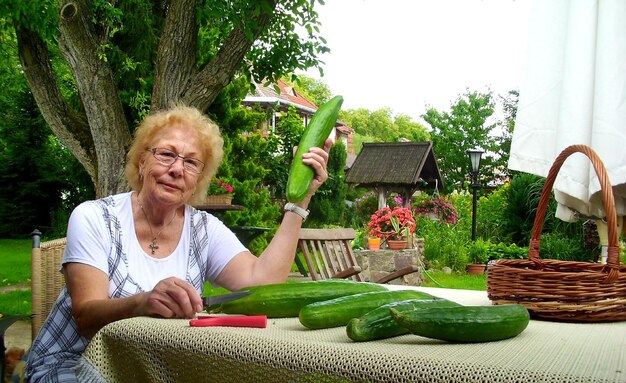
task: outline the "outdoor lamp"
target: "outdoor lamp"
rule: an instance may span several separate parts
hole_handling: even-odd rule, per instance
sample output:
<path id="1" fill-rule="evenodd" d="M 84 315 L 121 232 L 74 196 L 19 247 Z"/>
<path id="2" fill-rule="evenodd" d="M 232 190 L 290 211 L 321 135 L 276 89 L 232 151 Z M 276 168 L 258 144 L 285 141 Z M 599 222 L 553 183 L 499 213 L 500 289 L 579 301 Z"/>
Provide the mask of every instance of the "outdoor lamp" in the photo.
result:
<path id="1" fill-rule="evenodd" d="M 471 237 L 473 242 L 476 238 L 476 223 L 477 201 L 477 191 L 480 185 L 478 183 L 478 178 L 480 167 L 481 158 L 484 151 L 477 149 L 470 149 L 466 151 L 470 160 L 472 171 L 471 173 L 472 177 L 472 186 L 473 191 L 472 206 L 472 232 Z"/>
<path id="2" fill-rule="evenodd" d="M 472 173 L 478 174 L 480 166 L 481 157 L 484 152 L 482 150 L 478 149 L 470 149 L 466 151 L 468 155 L 470 160 L 472 171 Z"/>

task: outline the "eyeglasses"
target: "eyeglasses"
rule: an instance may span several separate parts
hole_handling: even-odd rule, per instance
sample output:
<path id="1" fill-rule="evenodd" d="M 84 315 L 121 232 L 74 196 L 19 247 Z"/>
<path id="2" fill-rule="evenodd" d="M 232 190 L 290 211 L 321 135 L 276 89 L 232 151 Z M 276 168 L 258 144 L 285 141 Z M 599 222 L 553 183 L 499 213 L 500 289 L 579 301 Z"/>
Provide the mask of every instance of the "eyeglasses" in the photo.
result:
<path id="1" fill-rule="evenodd" d="M 153 155 L 155 159 L 164 165 L 169 166 L 173 165 L 177 161 L 178 157 L 182 159 L 184 169 L 190 173 L 199 174 L 201 173 L 203 169 L 205 164 L 201 161 L 195 158 L 191 157 L 184 157 L 177 153 L 167 149 L 163 148 L 151 148 L 153 149 L 148 149 Z"/>

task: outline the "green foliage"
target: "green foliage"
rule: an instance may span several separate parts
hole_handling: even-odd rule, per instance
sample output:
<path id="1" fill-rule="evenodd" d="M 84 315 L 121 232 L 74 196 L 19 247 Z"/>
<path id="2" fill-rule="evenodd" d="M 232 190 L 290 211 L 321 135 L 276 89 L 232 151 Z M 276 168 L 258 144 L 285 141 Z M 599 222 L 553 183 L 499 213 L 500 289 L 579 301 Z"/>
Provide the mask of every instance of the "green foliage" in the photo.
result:
<path id="1" fill-rule="evenodd" d="M 308 100 L 318 106 L 322 105 L 331 99 L 332 95 L 330 88 L 323 81 L 315 79 L 302 75 L 292 75 L 291 78 L 282 77 L 286 83 L 291 85 Z"/>
<path id="2" fill-rule="evenodd" d="M 501 134 L 498 138 L 499 144 L 499 155 L 504 155 L 508 162 L 509 154 L 511 150 L 511 142 L 514 129 L 518 103 L 519 99 L 519 90 L 512 90 L 504 97 L 500 96 L 504 117 L 503 121 L 501 123 Z M 502 167 L 501 170 L 506 170 L 506 167 Z"/>
<path id="3" fill-rule="evenodd" d="M 469 258 L 472 263 L 485 264 L 489 261 L 500 259 L 522 259 L 527 258 L 528 248 L 526 247 L 519 247 L 514 244 L 506 244 L 502 242 L 495 244 L 487 240 L 478 239 L 475 241 L 468 244 L 468 252 Z"/>
<path id="4" fill-rule="evenodd" d="M 327 166 L 329 177 L 325 183 L 318 189 L 309 206 L 310 215 L 306 223 L 307 226 L 319 226 L 325 224 L 335 224 L 342 225 L 346 224 L 349 220 L 347 216 L 345 200 L 347 186 L 345 182 L 345 173 L 344 169 L 347 155 L 346 147 L 341 142 L 337 142 L 330 148 L 329 158 Z"/>
<path id="5" fill-rule="evenodd" d="M 355 149 L 360 149 L 361 142 L 395 142 L 402 138 L 412 141 L 428 141 L 430 136 L 425 127 L 418 123 L 411 120 L 410 116 L 400 115 L 394 117 L 391 109 L 387 108 L 382 108 L 372 112 L 364 108 L 350 109 L 341 112 L 339 119 L 354 129 L 356 138 Z"/>
<path id="6" fill-rule="evenodd" d="M 481 165 L 481 178 L 489 180 L 496 180 L 496 169 L 504 168 L 508 159 L 508 153 L 499 153 L 499 143 L 493 136 L 496 125 L 489 122 L 494 112 L 495 105 L 492 99 L 492 92 L 482 93 L 467 90 L 465 94 L 461 95 L 450 108 L 450 112 L 440 112 L 431 107 L 422 117 L 432 128 L 432 137 L 434 152 L 437 159 L 439 168 L 445 183 L 445 191 L 449 192 L 455 189 L 462 190 L 467 175 L 471 170 L 466 150 L 476 148 L 480 148 L 485 151 Z"/>
<path id="7" fill-rule="evenodd" d="M 467 247 L 470 242 L 470 232 L 462 229 L 462 225 L 449 225 L 438 221 L 434 221 L 422 215 L 416 216 L 416 236 L 424 238 L 424 256 L 432 267 L 438 269 L 447 266 L 456 271 L 464 271 L 466 266 L 470 262 Z"/>
<path id="8" fill-rule="evenodd" d="M 276 132 L 267 136 L 268 146 L 268 151 L 266 161 L 268 168 L 272 170 L 265 179 L 265 183 L 268 187 L 273 198 L 277 200 L 285 199 L 286 187 L 288 179 L 290 167 L 293 159 L 293 149 L 297 146 L 304 131 L 303 121 L 299 116 L 294 106 L 292 104 L 288 109 L 286 114 L 276 121 Z"/>
<path id="9" fill-rule="evenodd" d="M 51 237 L 64 237 L 69 212 L 79 203 L 86 199 L 93 198 L 94 193 L 91 181 L 82 167 L 54 137 L 39 113 L 31 94 L 23 87 L 9 98 L 3 99 L 0 105 L 0 178 L 0 214 L 3 218 L 0 222 L 0 237 L 9 238 L 27 237 L 33 229 L 38 228 Z"/>
<path id="10" fill-rule="evenodd" d="M 586 262 L 593 262 L 597 261 L 597 255 L 596 255 L 584 248 L 583 244 L 579 238 L 573 238 L 561 232 L 552 232 L 550 233 L 544 233 L 541 238 L 540 253 L 540 258 L 545 259 L 549 259 Z"/>
<path id="11" fill-rule="evenodd" d="M 221 128 L 225 144 L 225 154 L 223 162 L 219 169 L 217 176 L 232 185 L 234 189 L 233 203 L 244 206 L 245 210 L 228 212 L 223 215 L 224 222 L 230 226 L 254 226 L 276 228 L 278 219 L 283 215 L 278 206 L 273 203 L 267 181 L 268 177 L 272 172 L 274 148 L 257 130 L 266 120 L 265 113 L 240 107 L 241 100 L 245 94 L 245 84 L 241 81 L 236 81 L 224 89 L 216 101 L 211 107 L 209 112 Z M 260 254 L 273 235 L 273 230 L 256 238 L 250 245 L 250 250 L 256 254 Z"/>
<path id="12" fill-rule="evenodd" d="M 261 34 L 258 41 L 254 44 L 241 68 L 247 78 L 253 78 L 258 82 L 273 83 L 282 76 L 302 70 L 319 66 L 319 61 L 317 57 L 329 51 L 325 39 L 319 35 L 319 25 L 318 14 L 315 9 L 316 1 L 302 0 L 287 0 L 280 3 L 272 13 L 272 22 Z M 250 38 L 253 34 L 257 26 L 255 21 L 250 20 L 253 16 L 269 11 L 271 2 L 267 0 L 257 2 L 251 7 L 249 2 L 240 0 L 225 2 L 206 2 L 212 7 L 210 20 L 212 24 L 228 15 L 227 22 L 236 25 L 243 25 L 245 34 Z M 298 33 L 300 29 L 304 29 L 307 33 Z M 214 3 L 221 4 L 218 8 Z"/>
<path id="13" fill-rule="evenodd" d="M 58 2 L 51 0 L 27 1 L 20 0 L 3 0 L 0 4 L 0 35 L 15 27 L 29 29 L 48 39 L 56 38 L 57 34 L 58 10 Z"/>
<path id="14" fill-rule="evenodd" d="M 378 210 L 378 195 L 372 191 L 366 191 L 360 188 L 357 192 L 358 197 L 354 198 L 354 204 L 355 222 L 357 226 L 362 227 L 366 226 L 370 220 L 372 215 Z M 386 197 L 386 205 L 392 208 L 402 205 L 396 194 L 392 194 Z"/>
<path id="15" fill-rule="evenodd" d="M 490 242 L 481 239 L 477 239 L 473 242 L 470 242 L 468 246 L 468 254 L 470 262 L 476 264 L 486 264 L 489 259 L 488 250 L 490 246 Z"/>
<path id="16" fill-rule="evenodd" d="M 502 223 L 502 229 L 509 237 L 512 242 L 522 246 L 527 245 L 529 242 L 538 203 L 544 183 L 544 179 L 540 177 L 525 173 L 521 173 L 513 177 L 510 182 L 503 187 L 503 192 L 506 203 L 502 208 L 502 213 L 499 219 Z M 554 213 L 552 209 L 552 215 L 549 211 L 545 216 L 549 222 Z"/>
<path id="17" fill-rule="evenodd" d="M 509 202 L 506 197 L 506 192 L 509 184 L 507 183 L 492 192 L 487 194 L 482 193 L 478 199 L 477 212 L 477 237 L 488 239 L 493 242 L 511 242 L 511 237 L 504 226 L 504 222 L 508 219 L 507 215 L 503 214 L 503 210 L 507 209 Z M 471 203 L 471 199 L 467 202 Z M 468 211 L 469 215 L 472 213 Z M 471 205 L 467 207 L 471 208 Z"/>

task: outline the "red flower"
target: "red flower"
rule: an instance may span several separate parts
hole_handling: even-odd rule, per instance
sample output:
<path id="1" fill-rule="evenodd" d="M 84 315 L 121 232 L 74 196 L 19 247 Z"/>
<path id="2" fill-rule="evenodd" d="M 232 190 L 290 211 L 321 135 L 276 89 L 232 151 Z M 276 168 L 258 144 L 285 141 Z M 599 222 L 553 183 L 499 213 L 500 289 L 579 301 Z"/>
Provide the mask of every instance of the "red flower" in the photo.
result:
<path id="1" fill-rule="evenodd" d="M 367 227 L 370 235 L 378 237 L 382 239 L 395 238 L 400 238 L 406 236 L 407 233 L 413 233 L 416 227 L 416 223 L 414 218 L 410 209 L 398 206 L 392 209 L 388 207 L 384 207 L 375 212 L 371 217 Z"/>
<path id="2" fill-rule="evenodd" d="M 213 178 L 210 183 L 207 191 L 207 195 L 218 195 L 223 194 L 232 193 L 234 189 L 231 185 L 216 178 Z"/>
<path id="3" fill-rule="evenodd" d="M 433 198 L 425 200 L 414 208 L 414 214 L 428 216 L 431 214 L 437 219 L 442 221 L 447 224 L 458 224 L 458 214 L 456 209 L 452 203 L 440 196 L 440 197 Z"/>

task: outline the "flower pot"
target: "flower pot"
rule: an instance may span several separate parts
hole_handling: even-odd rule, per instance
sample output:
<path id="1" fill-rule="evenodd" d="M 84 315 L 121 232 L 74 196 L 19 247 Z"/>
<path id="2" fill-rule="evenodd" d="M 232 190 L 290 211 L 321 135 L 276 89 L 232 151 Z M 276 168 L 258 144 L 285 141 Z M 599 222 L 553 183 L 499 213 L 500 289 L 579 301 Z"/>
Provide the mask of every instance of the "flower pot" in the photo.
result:
<path id="1" fill-rule="evenodd" d="M 373 251 L 377 251 L 380 249 L 381 239 L 377 237 L 372 237 L 374 238 L 368 238 L 368 244 L 369 250 Z"/>
<path id="2" fill-rule="evenodd" d="M 232 198 L 233 198 L 231 194 L 222 194 L 218 195 L 207 195 L 206 198 L 206 204 L 211 205 L 230 205 L 232 202 Z"/>
<path id="3" fill-rule="evenodd" d="M 469 274 L 474 275 L 480 275 L 485 273 L 486 269 L 486 265 L 484 264 L 468 264 L 467 266 L 467 270 Z"/>
<path id="4" fill-rule="evenodd" d="M 407 248 L 407 241 L 405 240 L 387 240 L 388 247 L 392 250 L 402 250 Z"/>

